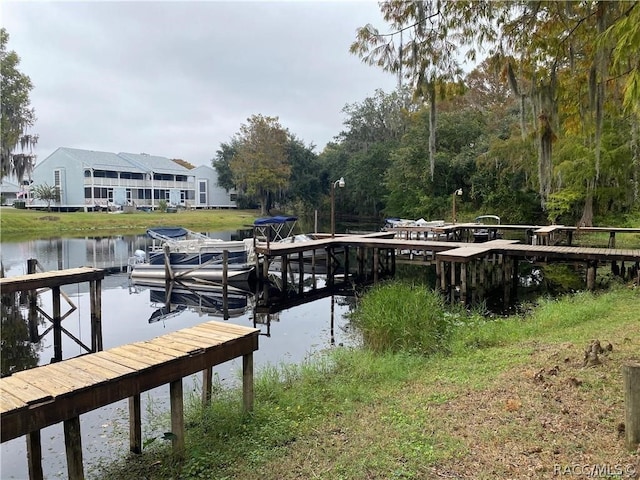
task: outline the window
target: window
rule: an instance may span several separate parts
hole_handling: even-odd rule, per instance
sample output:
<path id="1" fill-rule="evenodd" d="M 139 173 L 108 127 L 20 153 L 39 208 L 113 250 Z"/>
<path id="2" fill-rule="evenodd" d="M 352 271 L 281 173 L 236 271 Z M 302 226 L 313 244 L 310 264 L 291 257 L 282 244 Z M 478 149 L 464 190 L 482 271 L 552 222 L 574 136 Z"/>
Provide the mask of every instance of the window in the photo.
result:
<path id="1" fill-rule="evenodd" d="M 198 190 L 199 204 L 204 205 L 208 204 L 207 203 L 207 181 L 205 180 L 201 180 L 199 181 Z"/>

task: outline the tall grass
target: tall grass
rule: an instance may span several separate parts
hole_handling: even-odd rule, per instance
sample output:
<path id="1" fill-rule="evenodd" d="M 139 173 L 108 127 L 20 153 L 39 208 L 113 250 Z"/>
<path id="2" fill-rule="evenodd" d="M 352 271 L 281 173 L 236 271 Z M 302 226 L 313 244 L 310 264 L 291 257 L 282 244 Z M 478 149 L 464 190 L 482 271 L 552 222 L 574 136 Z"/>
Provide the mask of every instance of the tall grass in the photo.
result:
<path id="1" fill-rule="evenodd" d="M 448 340 L 452 330 L 453 318 L 447 311 L 442 296 L 421 284 L 417 285 L 406 281 L 393 281 L 375 287 L 362 298 L 357 309 L 351 316 L 351 320 L 361 333 L 366 347 L 376 352 L 390 351 L 394 352 L 405 351 L 427 355 L 448 349 Z"/>

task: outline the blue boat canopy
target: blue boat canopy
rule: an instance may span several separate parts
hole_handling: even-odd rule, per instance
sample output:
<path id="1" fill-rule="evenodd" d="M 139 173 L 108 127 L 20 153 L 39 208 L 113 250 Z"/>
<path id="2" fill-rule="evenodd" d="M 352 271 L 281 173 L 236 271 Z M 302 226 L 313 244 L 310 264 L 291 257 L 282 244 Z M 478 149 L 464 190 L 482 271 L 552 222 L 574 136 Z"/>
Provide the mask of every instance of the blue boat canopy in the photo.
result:
<path id="1" fill-rule="evenodd" d="M 155 227 L 147 230 L 148 235 L 154 238 L 169 238 L 174 239 L 184 237 L 189 234 L 189 230 L 182 227 Z"/>
<path id="2" fill-rule="evenodd" d="M 282 224 L 297 221 L 297 217 L 293 216 L 273 216 L 271 217 L 267 217 L 259 218 L 254 221 L 254 226 L 259 226 L 275 224 Z"/>

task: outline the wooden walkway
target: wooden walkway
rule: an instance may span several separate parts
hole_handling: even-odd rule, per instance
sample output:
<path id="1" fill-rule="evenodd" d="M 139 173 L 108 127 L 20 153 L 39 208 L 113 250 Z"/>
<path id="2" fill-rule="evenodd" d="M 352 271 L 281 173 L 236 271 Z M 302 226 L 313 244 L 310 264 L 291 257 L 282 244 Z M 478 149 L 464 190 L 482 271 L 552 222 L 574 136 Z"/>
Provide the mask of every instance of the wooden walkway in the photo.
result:
<path id="1" fill-rule="evenodd" d="M 534 243 L 545 245 L 552 245 L 560 241 L 560 235 L 566 235 L 566 243 L 570 246 L 575 235 L 593 233 L 609 233 L 608 248 L 615 248 L 616 234 L 631 234 L 640 235 L 640 228 L 614 227 L 583 227 L 560 225 L 549 225 L 545 226 L 533 225 L 512 225 L 508 224 L 486 225 L 475 223 L 458 223 L 445 225 L 427 226 L 402 226 L 386 228 L 386 232 L 392 232 L 401 238 L 410 239 L 421 239 L 430 234 L 445 240 L 463 240 L 472 241 L 470 233 L 480 227 L 494 231 L 519 231 L 525 233 L 526 243 Z"/>
<path id="2" fill-rule="evenodd" d="M 621 249 L 611 248 L 614 242 L 610 240 L 608 248 L 575 247 L 558 245 L 521 244 L 516 240 L 496 240 L 480 243 L 418 239 L 416 235 L 407 234 L 405 238 L 394 238 L 397 232 L 389 231 L 363 235 L 344 235 L 298 243 L 273 243 L 267 248 L 258 244 L 255 249 L 263 258 L 261 269 L 263 278 L 267 278 L 268 264 L 278 256 L 282 265 L 281 280 L 285 294 L 287 290 L 287 265 L 299 263 L 298 271 L 302 271 L 304 252 L 325 251 L 327 283 L 329 287 L 344 285 L 374 283 L 380 278 L 392 276 L 395 272 L 396 263 L 435 265 L 439 287 L 452 302 L 457 297 L 465 304 L 483 300 L 485 294 L 498 288 L 503 288 L 503 300 L 508 304 L 518 285 L 518 260 L 537 263 L 560 262 L 584 263 L 587 268 L 586 286 L 589 290 L 595 287 L 596 267 L 610 264 L 612 273 L 626 280 L 640 281 L 640 249 Z M 408 227 L 433 231 L 440 229 L 450 238 L 454 228 L 477 228 L 479 224 L 463 224 L 440 227 Z M 597 228 L 597 232 L 608 231 L 613 236 L 615 232 L 640 233 L 639 229 Z M 299 276 L 296 297 L 303 297 L 303 277 Z M 561 226 L 544 227 L 544 233 L 550 234 L 566 228 Z M 500 226 L 510 228 L 533 228 L 533 226 Z M 349 253 L 353 250 L 357 251 L 355 255 Z"/>
<path id="3" fill-rule="evenodd" d="M 253 352 L 258 349 L 258 329 L 211 321 L 149 340 L 126 345 L 19 372 L 0 380 L 1 442 L 27 435 L 30 479 L 42 479 L 40 429 L 63 421 L 69 478 L 84 479 L 79 415 L 129 397 L 130 417 L 130 450 L 140 453 L 142 447 L 140 393 L 168 383 L 170 387 L 171 417 L 174 450 L 179 456 L 184 448 L 184 435 L 182 378 L 203 370 L 203 400 L 210 400 L 212 367 L 238 357 L 243 356 L 243 404 L 245 411 L 253 407 Z"/>

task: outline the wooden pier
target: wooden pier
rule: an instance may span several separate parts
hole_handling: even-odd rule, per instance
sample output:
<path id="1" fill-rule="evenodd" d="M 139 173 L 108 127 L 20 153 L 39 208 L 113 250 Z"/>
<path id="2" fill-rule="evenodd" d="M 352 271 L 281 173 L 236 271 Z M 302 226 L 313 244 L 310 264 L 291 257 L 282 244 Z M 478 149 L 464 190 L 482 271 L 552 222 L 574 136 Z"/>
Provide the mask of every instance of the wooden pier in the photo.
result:
<path id="1" fill-rule="evenodd" d="M 470 304 L 482 302 L 486 294 L 501 288 L 505 305 L 511 301 L 518 283 L 518 261 L 541 263 L 562 262 L 586 264 L 586 284 L 588 289 L 595 288 L 596 269 L 609 264 L 614 275 L 640 283 L 640 249 L 591 248 L 556 245 L 522 244 L 515 240 L 495 240 L 479 243 L 446 240 L 446 238 L 465 238 L 479 224 L 458 224 L 437 227 L 402 227 L 379 233 L 359 235 L 344 235 L 306 242 L 257 244 L 256 251 L 261 257 L 262 276 L 266 278 L 270 263 L 277 257 L 282 265 L 281 280 L 285 296 L 288 288 L 288 265 L 299 264 L 298 270 L 302 271 L 305 252 L 324 250 L 328 285 L 357 285 L 393 276 L 397 262 L 435 266 L 439 288 L 449 300 Z M 499 225 L 500 228 L 524 229 L 534 235 L 563 231 L 575 232 L 577 228 L 560 226 L 546 228 L 527 225 L 511 226 Z M 617 232 L 640 233 L 640 229 L 599 228 L 593 226 L 589 231 L 609 232 L 611 240 Z M 424 240 L 426 232 L 434 233 L 437 229 L 445 240 Z M 303 278 L 299 276 L 296 296 L 303 297 Z M 396 238 L 398 230 L 406 231 L 402 238 Z M 609 248 L 616 243 L 610 240 Z"/>
<path id="2" fill-rule="evenodd" d="M 31 307 L 38 310 L 41 314 L 51 322 L 54 340 L 54 361 L 62 361 L 62 334 L 64 333 L 79 345 L 87 352 L 95 352 L 103 349 L 101 318 L 101 283 L 105 276 L 105 270 L 87 267 L 79 267 L 70 269 L 28 274 L 19 276 L 0 278 L 0 292 L 4 295 L 22 292 L 34 292 L 44 289 L 50 289 L 52 293 L 52 301 L 53 311 L 50 315 L 37 307 L 34 301 Z M 61 297 L 67 298 L 61 290 L 63 285 L 77 284 L 89 281 L 90 303 L 90 323 L 91 339 L 89 347 L 69 332 L 63 327 L 62 322 L 70 312 L 63 315 L 61 311 Z M 74 305 L 71 311 L 76 310 Z M 35 294 L 30 296 L 35 299 Z"/>
<path id="3" fill-rule="evenodd" d="M 210 401 L 212 378 L 212 366 L 243 356 L 243 409 L 250 410 L 253 405 L 253 352 L 258 349 L 258 329 L 211 321 L 149 340 L 126 345 L 19 372 L 0 380 L 1 442 L 26 435 L 30 480 L 43 479 L 40 429 L 64 421 L 64 429 L 68 474 L 69 479 L 84 479 L 79 415 L 129 397 L 130 427 L 130 450 L 140 454 L 142 446 L 140 393 L 168 383 L 170 389 L 171 423 L 174 454 L 181 455 L 184 449 L 184 430 L 182 378 L 203 371 L 203 401 Z"/>

